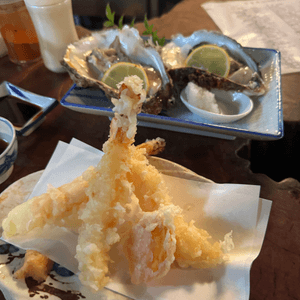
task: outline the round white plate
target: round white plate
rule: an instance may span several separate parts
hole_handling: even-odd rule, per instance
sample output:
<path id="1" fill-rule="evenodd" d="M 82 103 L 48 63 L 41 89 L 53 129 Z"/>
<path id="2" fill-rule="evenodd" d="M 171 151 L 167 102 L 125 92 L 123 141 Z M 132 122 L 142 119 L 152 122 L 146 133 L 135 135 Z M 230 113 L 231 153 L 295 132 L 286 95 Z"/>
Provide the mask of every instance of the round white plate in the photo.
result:
<path id="1" fill-rule="evenodd" d="M 188 101 L 185 89 L 183 89 L 180 96 L 182 101 L 185 105 L 192 113 L 196 114 L 205 119 L 212 122 L 217 123 L 229 123 L 234 122 L 243 118 L 251 112 L 253 108 L 253 103 L 251 99 L 247 96 L 245 94 L 231 91 L 226 91 L 215 89 L 211 90 L 212 93 L 215 94 L 215 98 L 220 109 L 222 113 L 220 114 L 209 112 L 198 108 L 190 104 Z"/>
<path id="2" fill-rule="evenodd" d="M 91 293 L 88 288 L 83 286 L 76 275 L 70 274 L 68 270 L 57 265 L 52 270 L 46 281 L 37 286 L 31 286 L 29 281 L 17 280 L 13 278 L 13 274 L 22 264 L 25 251 L 10 245 L 0 240 L 0 288 L 7 300 L 35 300 L 40 299 L 55 300 L 59 299 L 64 300 L 79 300 L 83 299 L 92 300 L 119 300 L 132 299 L 112 291 L 106 288 L 97 293 Z M 0 219 L 1 223 L 11 209 L 27 200 L 43 172 L 43 169 L 25 177 L 17 181 L 0 194 Z M 212 183 L 212 181 L 200 176 L 186 168 L 164 159 L 156 157 L 150 157 L 148 161 L 164 174 L 177 177 L 204 182 Z"/>

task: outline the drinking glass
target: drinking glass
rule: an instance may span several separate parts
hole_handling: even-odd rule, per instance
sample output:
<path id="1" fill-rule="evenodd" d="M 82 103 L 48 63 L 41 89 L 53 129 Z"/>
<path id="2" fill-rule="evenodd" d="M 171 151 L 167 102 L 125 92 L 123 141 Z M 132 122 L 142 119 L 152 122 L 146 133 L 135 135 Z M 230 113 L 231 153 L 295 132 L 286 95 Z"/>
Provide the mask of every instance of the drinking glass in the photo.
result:
<path id="1" fill-rule="evenodd" d="M 58 73 L 67 72 L 67 70 L 63 67 L 61 63 L 66 52 L 68 45 L 78 40 L 78 37 L 74 21 L 71 0 L 25 0 L 25 3 L 31 17 L 37 33 L 41 52 L 44 64 L 51 71 Z"/>
<path id="2" fill-rule="evenodd" d="M 10 60 L 14 63 L 21 64 L 25 64 L 30 63 L 39 59 L 41 55 L 40 52 L 39 43 L 33 23 L 23 0 L 0 0 L 0 31 L 3 38 L 8 49 L 8 55 Z"/>

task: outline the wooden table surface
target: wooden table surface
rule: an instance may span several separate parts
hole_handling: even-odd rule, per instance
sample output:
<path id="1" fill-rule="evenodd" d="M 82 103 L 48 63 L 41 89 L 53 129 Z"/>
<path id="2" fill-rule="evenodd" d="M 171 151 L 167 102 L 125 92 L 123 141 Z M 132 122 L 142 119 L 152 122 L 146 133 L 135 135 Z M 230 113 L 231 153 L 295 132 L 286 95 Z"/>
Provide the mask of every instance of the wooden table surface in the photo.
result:
<path id="1" fill-rule="evenodd" d="M 300 299 L 300 220 L 300 183 L 289 175 L 278 183 L 265 174 L 252 172 L 251 165 L 255 163 L 255 158 L 251 157 L 251 146 L 253 141 L 238 138 L 234 140 L 225 140 L 157 129 L 139 127 L 136 139 L 137 144 L 153 138 L 160 137 L 165 139 L 167 143 L 166 150 L 159 156 L 188 168 L 197 173 L 218 183 L 229 183 L 252 184 L 261 185 L 261 197 L 273 201 L 269 222 L 262 249 L 260 254 L 251 267 L 250 300 L 281 299 Z M 13 172 L 7 181 L 0 185 L 0 193 L 15 181 L 27 175 L 45 168 L 59 140 L 68 142 L 74 137 L 84 142 L 100 149 L 108 137 L 109 127 L 109 121 L 107 117 L 84 114 L 67 109 L 60 105 L 47 115 L 46 120 L 32 133 L 28 136 L 18 136 L 19 151 Z M 55 98 L 59 100 L 71 86 L 72 82 L 67 73 L 61 74 L 52 73 L 45 68 L 42 60 L 26 68 L 17 66 L 11 63 L 6 56 L 0 59 L 0 82 L 5 80 L 25 89 L 38 94 Z M 168 38 L 173 34 L 180 32 L 187 35 L 198 29 L 219 30 L 200 5 L 203 1 L 187 0 L 178 4 L 168 13 L 151 21 L 155 29 L 159 29 L 159 34 Z M 286 128 L 299 128 L 300 118 L 300 72 L 282 76 L 283 113 Z M 289 135 L 281 140 L 293 146 L 293 141 L 288 139 Z M 291 169 L 300 168 L 297 159 Z M 142 32 L 143 24 L 138 24 L 137 28 Z M 198 22 L 190 22 L 191 18 Z"/>

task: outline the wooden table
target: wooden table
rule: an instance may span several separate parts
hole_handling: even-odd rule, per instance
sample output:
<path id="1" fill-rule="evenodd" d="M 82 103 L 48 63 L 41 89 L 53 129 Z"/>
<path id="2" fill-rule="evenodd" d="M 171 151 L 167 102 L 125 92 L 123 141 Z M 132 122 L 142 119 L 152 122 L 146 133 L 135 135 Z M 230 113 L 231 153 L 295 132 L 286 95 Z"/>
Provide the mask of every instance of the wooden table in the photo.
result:
<path id="1" fill-rule="evenodd" d="M 258 156 L 253 156 L 252 147 L 254 141 L 238 138 L 234 140 L 225 140 L 143 127 L 139 127 L 136 139 L 137 144 L 153 138 L 160 137 L 165 139 L 167 143 L 166 150 L 159 156 L 184 166 L 201 175 L 218 183 L 230 183 L 253 184 L 261 186 L 261 197 L 273 201 L 271 213 L 265 238 L 261 252 L 251 268 L 250 300 L 277 299 L 300 299 L 300 270 L 300 184 L 288 174 L 284 180 L 277 182 L 265 174 L 252 172 L 251 165 L 259 163 Z M 107 139 L 109 130 L 109 121 L 107 117 L 84 114 L 67 109 L 60 105 L 48 114 L 46 120 L 32 133 L 28 136 L 18 136 L 19 150 L 13 173 L 7 181 L 0 185 L 0 193 L 14 182 L 22 177 L 45 168 L 59 140 L 68 142 L 74 137 L 99 149 Z M 22 68 L 11 63 L 6 56 L 0 59 L 0 82 L 6 80 L 20 87 L 35 93 L 60 99 L 71 86 L 72 82 L 67 74 L 58 74 L 48 71 L 41 60 L 28 68 Z M 187 35 L 198 29 L 219 30 L 200 5 L 204 1 L 187 0 L 180 3 L 169 13 L 151 21 L 155 29 L 159 29 L 159 33 L 167 38 L 178 32 Z M 299 131 L 295 134 L 292 129 L 299 128 L 300 118 L 300 103 L 299 99 L 300 89 L 300 73 L 282 76 L 283 109 L 285 124 L 289 131 L 280 143 L 294 144 L 290 137 L 299 136 Z M 290 160 L 292 170 L 296 169 L 297 155 Z M 142 32 L 143 24 L 138 24 L 137 28 Z M 285 159 L 278 154 L 278 160 Z M 191 18 L 197 22 L 190 22 Z M 273 150 L 276 151 L 276 142 Z"/>

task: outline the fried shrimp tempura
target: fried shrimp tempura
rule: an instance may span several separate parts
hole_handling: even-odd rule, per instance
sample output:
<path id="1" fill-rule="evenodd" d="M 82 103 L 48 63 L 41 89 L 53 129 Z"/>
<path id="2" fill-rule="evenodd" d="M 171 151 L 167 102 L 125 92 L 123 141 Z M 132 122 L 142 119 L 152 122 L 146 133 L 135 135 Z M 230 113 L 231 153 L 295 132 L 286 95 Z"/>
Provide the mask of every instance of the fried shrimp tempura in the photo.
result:
<path id="1" fill-rule="evenodd" d="M 165 144 L 166 146 L 165 140 L 161 138 L 157 138 L 152 140 L 147 140 L 146 142 L 141 144 L 136 147 L 136 149 L 140 149 L 143 148 L 146 150 L 146 154 L 147 156 L 152 155 L 156 155 L 160 153 L 165 149 Z"/>
<path id="2" fill-rule="evenodd" d="M 220 243 L 218 242 L 211 244 L 209 240 L 211 238 L 208 232 L 202 229 L 198 229 L 192 222 L 188 224 L 184 219 L 182 214 L 177 214 L 174 216 L 176 243 L 175 259 L 181 267 L 187 267 L 191 266 L 197 268 L 213 267 L 223 262 L 223 254 Z M 156 168 L 149 164 L 145 155 L 142 151 L 142 149 L 135 150 L 130 176 L 132 176 L 131 180 L 135 188 L 135 193 L 138 198 L 141 209 L 146 212 L 151 212 L 157 210 L 162 205 L 168 205 L 172 203 L 172 199 L 169 195 L 167 188 L 161 174 Z"/>
<path id="3" fill-rule="evenodd" d="M 161 206 L 159 209 L 152 212 L 144 212 L 139 221 L 135 223 L 122 241 L 124 253 L 128 260 L 132 283 L 137 284 L 144 282 L 148 282 L 154 279 L 160 278 L 166 275 L 170 269 L 171 265 L 175 259 L 174 255 L 176 247 L 174 216 L 180 212 L 180 208 L 173 205 Z"/>
<path id="4" fill-rule="evenodd" d="M 126 256 L 129 262 L 132 281 L 134 283 L 146 282 L 164 276 L 169 270 L 175 258 L 174 254 L 176 247 L 174 216 L 179 213 L 180 208 L 172 205 L 164 184 L 160 184 L 161 177 L 152 178 L 153 174 L 157 175 L 156 169 L 150 165 L 145 155 L 150 148 L 157 152 L 165 142 L 161 139 L 157 140 L 151 144 L 147 144 L 137 148 L 133 144 L 136 131 L 137 114 L 140 110 L 144 97 L 140 79 L 130 77 L 122 84 L 120 97 L 119 101 L 113 100 L 115 107 L 115 117 L 112 121 L 110 137 L 103 147 L 104 155 L 96 169 L 91 169 L 84 176 L 89 183 L 87 191 L 89 200 L 80 217 L 83 221 L 83 225 L 80 230 L 76 256 L 79 262 L 80 273 L 79 277 L 82 282 L 97 290 L 105 286 L 109 279 L 107 275 L 110 258 L 108 253 L 112 245 L 121 241 Z M 138 184 L 143 181 L 144 187 Z M 148 188 L 151 193 L 146 193 Z"/>
<path id="5" fill-rule="evenodd" d="M 120 239 L 118 228 L 125 221 L 126 205 L 131 203 L 133 196 L 132 184 L 128 180 L 127 176 L 130 171 L 130 161 L 134 148 L 133 144 L 136 131 L 136 114 L 140 112 L 142 104 L 145 100 L 146 94 L 142 87 L 142 81 L 137 77 L 128 77 L 121 86 L 120 99 L 113 99 L 115 115 L 111 123 L 110 137 L 103 147 L 104 155 L 96 168 L 91 168 L 85 172 L 84 177 L 89 183 L 86 193 L 90 199 L 79 217 L 83 222 L 79 234 L 76 258 L 78 259 L 80 273 L 79 277 L 82 283 L 91 287 L 95 290 L 103 288 L 109 280 L 108 274 L 108 263 L 110 262 L 109 251 L 113 244 L 117 243 Z"/>
<path id="6" fill-rule="evenodd" d="M 39 196 L 34 197 L 27 201 L 17 206 L 9 212 L 7 218 L 3 220 L 2 225 L 4 231 L 3 234 L 4 238 L 8 238 L 12 236 L 25 234 L 35 228 L 42 228 L 47 224 L 51 224 L 55 226 L 62 226 L 70 229 L 76 232 L 81 225 L 81 222 L 78 218 L 78 212 L 81 206 L 89 200 L 85 193 L 88 183 L 82 179 L 81 175 L 70 183 L 65 184 L 58 188 L 49 185 L 46 193 Z"/>
<path id="7" fill-rule="evenodd" d="M 191 220 L 190 224 L 185 221 L 182 214 L 177 212 L 174 216 L 176 246 L 175 259 L 180 267 L 189 267 L 202 268 L 213 267 L 224 262 L 223 258 L 224 254 L 221 247 L 221 243 L 217 242 L 213 244 L 209 241 L 211 237 L 207 231 L 197 228 Z M 145 149 L 141 148 L 136 149 L 133 156 L 130 176 L 135 188 L 135 194 L 139 200 L 139 204 L 142 210 L 146 212 L 152 212 L 158 210 L 164 205 L 168 205 L 172 203 L 172 200 L 169 194 L 165 183 L 160 172 L 153 166 L 149 164 L 148 160 L 145 154 Z"/>
<path id="8" fill-rule="evenodd" d="M 26 252 L 25 257 L 23 265 L 18 271 L 14 273 L 14 278 L 19 279 L 23 279 L 29 277 L 31 277 L 39 283 L 46 280 L 47 277 L 53 266 L 53 261 L 52 261 L 37 251 L 33 250 L 29 250 L 27 251 Z"/>
<path id="9" fill-rule="evenodd" d="M 216 242 L 212 245 L 209 240 L 211 237 L 208 232 L 202 229 L 197 228 L 192 221 L 190 223 L 186 223 L 183 218 L 183 216 L 178 216 L 175 218 L 176 234 L 176 240 L 177 240 L 175 256 L 176 261 L 180 267 L 186 268 L 190 266 L 197 268 L 203 268 L 214 267 L 224 262 L 223 259 L 223 253 L 220 242 Z"/>
<path id="10" fill-rule="evenodd" d="M 139 204 L 142 210 L 146 212 L 150 212 L 158 209 L 161 203 L 166 205 L 171 204 L 171 198 L 168 191 L 167 187 L 162 177 L 162 175 L 154 166 L 150 165 L 148 160 L 145 154 L 145 148 L 139 148 L 134 150 L 135 151 L 131 161 L 131 173 L 129 174 L 130 180 L 134 186 L 135 194 L 139 200 Z"/>
<path id="11" fill-rule="evenodd" d="M 47 192 L 39 196 L 34 197 L 12 209 L 2 223 L 2 227 L 4 231 L 3 236 L 7 238 L 17 235 L 25 234 L 37 227 L 41 228 L 47 224 L 53 224 L 71 229 L 76 233 L 81 225 L 82 221 L 78 219 L 78 212 L 79 208 L 84 206 L 88 200 L 88 198 L 85 191 L 88 186 L 88 181 L 84 180 L 82 176 L 79 176 L 71 182 L 63 185 L 61 187 L 55 188 L 49 185 Z M 154 155 L 164 150 L 165 142 L 161 137 L 156 139 L 147 141 L 144 143 L 137 146 L 137 148 L 142 148 L 146 150 L 145 155 Z"/>
<path id="12" fill-rule="evenodd" d="M 153 166 L 149 164 L 146 153 L 146 147 L 136 147 L 132 155 L 130 171 L 128 174 L 128 179 L 133 185 L 134 193 L 137 200 L 138 212 L 134 221 L 131 217 L 132 224 L 130 230 L 124 234 L 121 242 L 125 255 L 128 260 L 132 283 L 137 284 L 161 278 L 167 274 L 175 258 L 176 243 L 174 219 L 181 213 L 181 209 L 171 203 L 171 199 L 166 185 L 160 172 Z M 159 139 L 160 144 L 165 142 Z"/>

